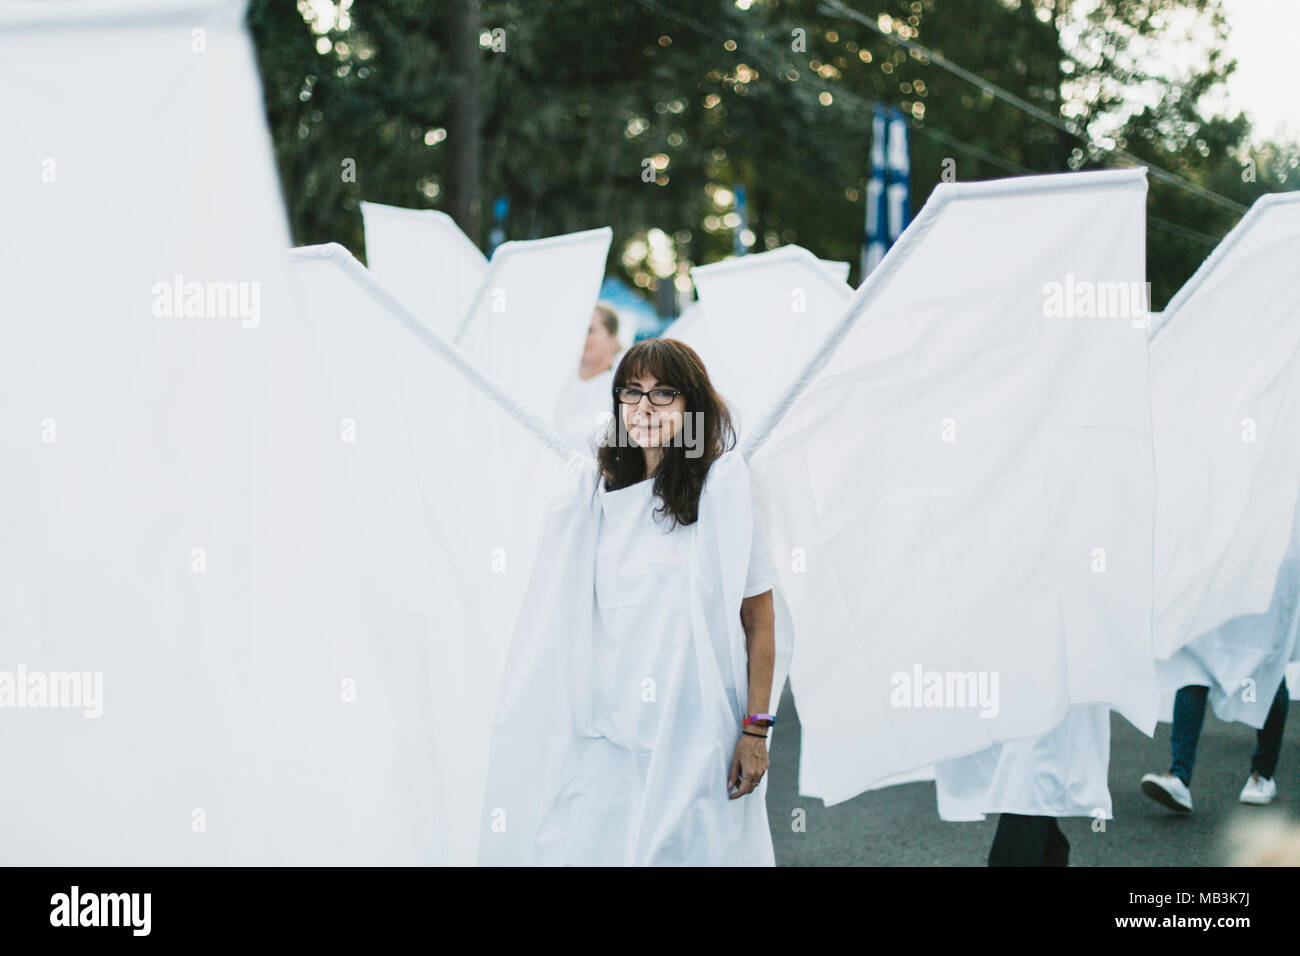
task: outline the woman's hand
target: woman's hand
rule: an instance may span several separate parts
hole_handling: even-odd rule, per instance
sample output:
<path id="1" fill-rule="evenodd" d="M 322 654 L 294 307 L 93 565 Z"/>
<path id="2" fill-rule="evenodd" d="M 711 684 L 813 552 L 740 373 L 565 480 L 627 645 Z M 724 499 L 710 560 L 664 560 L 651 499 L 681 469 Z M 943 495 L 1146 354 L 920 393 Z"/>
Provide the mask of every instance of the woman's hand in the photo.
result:
<path id="1" fill-rule="evenodd" d="M 728 791 L 736 788 L 734 793 L 730 793 L 729 799 L 735 799 L 753 792 L 768 769 L 769 761 L 766 740 L 754 735 L 755 731 L 748 733 L 742 733 L 734 750 L 728 781 Z"/>
<path id="2" fill-rule="evenodd" d="M 748 671 L 748 705 L 750 714 L 766 713 L 770 701 L 775 652 L 773 592 L 769 590 L 742 600 L 740 611 L 741 622 L 745 633 Z M 761 725 L 745 725 L 734 751 L 728 782 L 728 789 L 739 788 L 729 798 L 734 799 L 753 792 L 768 769 L 769 761 L 764 730 Z"/>

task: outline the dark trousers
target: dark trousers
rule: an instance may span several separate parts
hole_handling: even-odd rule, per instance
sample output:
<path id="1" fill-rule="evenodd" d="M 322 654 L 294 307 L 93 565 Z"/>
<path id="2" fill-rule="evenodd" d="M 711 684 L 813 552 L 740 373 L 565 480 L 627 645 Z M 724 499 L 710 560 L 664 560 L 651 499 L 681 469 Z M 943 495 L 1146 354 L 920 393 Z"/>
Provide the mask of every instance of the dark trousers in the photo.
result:
<path id="1" fill-rule="evenodd" d="M 1172 763 L 1169 771 L 1186 785 L 1190 785 L 1197 747 L 1205 716 L 1209 687 L 1190 684 L 1180 689 L 1175 696 L 1171 740 Z M 1271 779 L 1276 769 L 1289 702 L 1288 688 L 1284 679 L 1281 683 L 1269 710 L 1264 727 L 1257 731 L 1257 745 L 1251 760 L 1251 770 L 1266 779 Z"/>
<path id="2" fill-rule="evenodd" d="M 1055 817 L 1036 816 L 1002 813 L 988 859 L 988 866 L 1068 866 L 1069 843 Z"/>

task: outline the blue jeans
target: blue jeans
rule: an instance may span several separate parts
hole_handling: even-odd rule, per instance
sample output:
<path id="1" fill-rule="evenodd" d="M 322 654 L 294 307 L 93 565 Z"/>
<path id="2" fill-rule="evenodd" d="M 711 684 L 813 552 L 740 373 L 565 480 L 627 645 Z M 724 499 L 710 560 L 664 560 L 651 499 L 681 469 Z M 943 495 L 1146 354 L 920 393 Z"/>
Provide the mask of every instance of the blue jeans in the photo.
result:
<path id="1" fill-rule="evenodd" d="M 1169 771 L 1186 785 L 1190 785 L 1197 747 L 1205 714 L 1209 687 L 1190 684 L 1181 688 L 1175 696 L 1171 737 L 1172 764 Z M 1266 779 L 1271 779 L 1276 769 L 1289 702 L 1287 685 L 1284 678 L 1272 703 L 1263 728 L 1257 731 L 1257 746 L 1251 759 L 1251 770 Z"/>

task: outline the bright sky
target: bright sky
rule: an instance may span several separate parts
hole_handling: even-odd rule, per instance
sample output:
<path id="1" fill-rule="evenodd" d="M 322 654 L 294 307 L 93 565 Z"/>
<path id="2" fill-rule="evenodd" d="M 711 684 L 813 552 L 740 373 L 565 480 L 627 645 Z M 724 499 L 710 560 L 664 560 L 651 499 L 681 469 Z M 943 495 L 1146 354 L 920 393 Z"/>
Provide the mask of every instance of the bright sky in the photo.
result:
<path id="1" fill-rule="evenodd" d="M 1251 114 L 1256 126 L 1255 139 L 1283 138 L 1300 140 L 1300 0 L 1223 0 L 1230 28 L 1229 51 L 1238 60 L 1238 67 L 1228 85 L 1229 95 L 1234 106 Z"/>

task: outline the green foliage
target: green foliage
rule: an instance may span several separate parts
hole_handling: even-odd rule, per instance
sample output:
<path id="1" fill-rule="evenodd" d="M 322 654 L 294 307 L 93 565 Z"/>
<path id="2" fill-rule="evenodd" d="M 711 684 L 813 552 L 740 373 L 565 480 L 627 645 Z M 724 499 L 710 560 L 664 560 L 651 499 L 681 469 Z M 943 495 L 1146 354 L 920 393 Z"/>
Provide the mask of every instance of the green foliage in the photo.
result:
<path id="1" fill-rule="evenodd" d="M 755 251 L 797 241 L 822 257 L 855 263 L 860 256 L 872 104 L 898 105 L 912 117 L 913 208 L 919 208 L 945 170 L 964 180 L 1128 163 L 1066 131 L 1015 108 L 811 0 L 482 0 L 481 24 L 505 49 L 481 48 L 482 201 L 510 197 L 509 238 L 543 236 L 609 224 L 616 230 L 610 268 L 653 288 L 661 281 L 646 263 L 621 257 L 629 241 L 656 227 L 672 237 L 681 266 L 720 259 L 733 251 L 733 230 L 722 221 L 730 207 L 713 201 L 739 183 L 746 186 Z M 1221 53 L 1224 26 L 1218 0 L 877 0 L 872 6 L 850 5 L 892 18 L 892 28 L 1100 141 L 1245 205 L 1264 192 L 1296 187 L 1296 147 L 1279 144 L 1250 151 L 1246 118 L 1206 116 L 1200 103 L 1234 66 Z M 359 0 L 327 31 L 282 0 L 253 0 L 249 16 L 260 59 L 271 126 L 295 238 L 300 243 L 338 241 L 361 253 L 360 199 L 435 209 L 446 204 L 447 113 L 461 82 L 449 69 L 447 14 L 455 0 Z M 1167 184 L 1152 183 L 1149 269 L 1158 306 L 1182 284 L 1239 214 Z M 1168 79 L 1158 51 L 1185 21 L 1206 47 L 1206 61 L 1188 76 Z M 356 162 L 356 182 L 346 182 L 339 171 L 346 158 Z M 1254 156 L 1255 182 L 1243 180 L 1243 165 Z"/>

